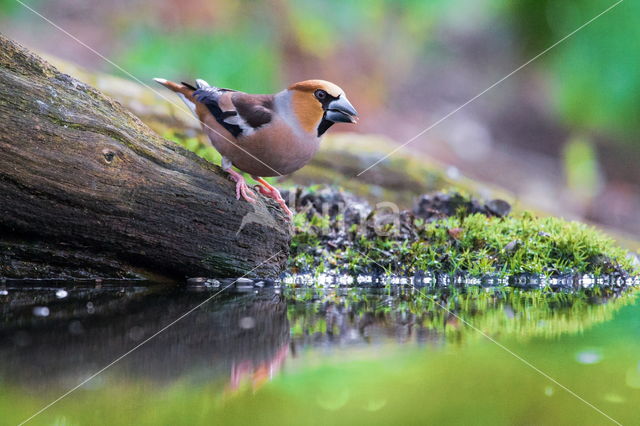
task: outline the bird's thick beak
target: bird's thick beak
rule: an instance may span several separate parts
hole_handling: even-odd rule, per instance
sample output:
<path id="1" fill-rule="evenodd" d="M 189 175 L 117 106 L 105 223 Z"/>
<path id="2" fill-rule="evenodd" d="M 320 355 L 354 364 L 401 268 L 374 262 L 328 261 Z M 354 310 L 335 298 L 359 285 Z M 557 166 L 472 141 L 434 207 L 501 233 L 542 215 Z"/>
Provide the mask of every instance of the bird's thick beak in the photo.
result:
<path id="1" fill-rule="evenodd" d="M 332 101 L 328 104 L 325 115 L 326 119 L 334 122 L 357 123 L 357 112 L 355 109 L 344 95 L 339 97 L 339 98 Z"/>

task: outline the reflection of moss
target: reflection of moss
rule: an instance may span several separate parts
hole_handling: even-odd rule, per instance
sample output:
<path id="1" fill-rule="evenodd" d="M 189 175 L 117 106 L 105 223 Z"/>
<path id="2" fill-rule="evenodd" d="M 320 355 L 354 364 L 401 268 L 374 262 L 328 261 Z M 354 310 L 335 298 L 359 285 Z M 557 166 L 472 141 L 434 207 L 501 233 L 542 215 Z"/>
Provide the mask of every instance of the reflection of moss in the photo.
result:
<path id="1" fill-rule="evenodd" d="M 504 289 L 497 293 L 489 293 L 476 289 L 468 294 L 460 294 L 443 302 L 438 302 L 456 315 L 452 315 L 440 308 L 435 299 L 430 299 L 426 307 L 432 314 L 423 320 L 422 325 L 427 328 L 445 332 L 448 338 L 458 341 L 460 337 L 473 334 L 480 338 L 478 330 L 490 334 L 497 334 L 525 338 L 542 336 L 547 338 L 582 332 L 597 324 L 611 320 L 616 312 L 624 306 L 630 305 L 635 299 L 635 293 L 627 294 L 606 299 L 587 292 L 565 293 L 558 293 L 535 290 Z M 472 325 L 476 330 L 469 328 L 465 323 Z"/>
<path id="2" fill-rule="evenodd" d="M 469 288 L 463 290 L 449 289 L 430 294 L 423 290 L 410 290 L 395 292 L 392 300 L 385 294 L 367 292 L 359 289 L 326 291 L 304 290 L 287 291 L 287 295 L 290 300 L 288 307 L 293 338 L 326 332 L 326 314 L 329 306 L 333 315 L 340 315 L 355 327 L 364 325 L 392 329 L 400 325 L 410 323 L 440 335 L 445 339 L 456 343 L 469 338 L 483 337 L 479 330 L 488 335 L 498 334 L 524 339 L 534 337 L 553 337 L 582 332 L 597 324 L 609 321 L 620 308 L 631 304 L 636 300 L 637 293 L 616 294 L 612 291 L 599 289 L 569 293 L 538 290 L 522 290 L 510 288 L 486 290 L 479 288 Z"/>

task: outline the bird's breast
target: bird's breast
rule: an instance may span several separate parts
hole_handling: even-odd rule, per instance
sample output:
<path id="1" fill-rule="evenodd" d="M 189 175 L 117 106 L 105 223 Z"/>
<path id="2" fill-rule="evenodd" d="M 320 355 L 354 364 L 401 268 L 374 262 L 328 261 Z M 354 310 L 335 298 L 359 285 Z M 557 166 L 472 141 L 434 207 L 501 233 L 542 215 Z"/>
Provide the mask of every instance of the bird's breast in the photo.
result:
<path id="1" fill-rule="evenodd" d="M 229 141 L 211 139 L 215 147 L 239 169 L 250 174 L 263 177 L 285 175 L 292 173 L 301 168 L 310 161 L 319 148 L 320 139 L 315 135 L 299 131 L 289 126 L 282 120 L 276 120 L 269 125 L 263 127 L 248 135 L 237 138 L 232 145 Z"/>

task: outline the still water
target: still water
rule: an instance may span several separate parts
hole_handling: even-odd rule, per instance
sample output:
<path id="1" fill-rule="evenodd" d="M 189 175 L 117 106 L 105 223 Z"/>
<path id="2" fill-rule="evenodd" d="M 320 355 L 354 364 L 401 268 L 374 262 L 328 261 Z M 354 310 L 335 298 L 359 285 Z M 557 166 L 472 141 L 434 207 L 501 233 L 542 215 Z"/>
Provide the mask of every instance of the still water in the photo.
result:
<path id="1" fill-rule="evenodd" d="M 509 289 L 487 289 L 422 291 L 402 290 L 314 289 L 225 291 L 211 298 L 219 290 L 181 289 L 107 285 L 98 290 L 75 285 L 63 288 L 6 289 L 0 299 L 0 424 L 19 424 L 121 356 L 113 365 L 33 418 L 27 424 L 66 425 L 302 424 L 485 424 L 490 425 L 555 424 L 640 424 L 640 299 L 632 292 L 597 291 L 563 292 Z"/>

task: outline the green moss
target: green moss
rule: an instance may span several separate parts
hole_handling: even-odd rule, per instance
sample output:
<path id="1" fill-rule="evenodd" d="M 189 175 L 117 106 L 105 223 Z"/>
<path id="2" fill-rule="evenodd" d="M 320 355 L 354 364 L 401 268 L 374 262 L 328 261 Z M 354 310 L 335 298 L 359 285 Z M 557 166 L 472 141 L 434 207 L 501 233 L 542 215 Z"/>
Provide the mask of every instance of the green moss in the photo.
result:
<path id="1" fill-rule="evenodd" d="M 496 274 L 500 276 L 523 274 L 536 274 L 550 276 L 571 273 L 596 274 L 638 274 L 637 270 L 628 257 L 627 251 L 617 246 L 613 239 L 586 225 L 551 217 L 539 218 L 528 212 L 504 218 L 490 217 L 480 214 L 465 215 L 462 211 L 456 216 L 441 219 L 428 223 L 416 218 L 410 225 L 414 231 L 412 237 L 400 236 L 394 224 L 382 228 L 387 236 L 378 236 L 352 225 L 346 232 L 349 242 L 342 244 L 327 244 L 329 235 L 338 225 L 327 223 L 328 218 L 310 217 L 298 214 L 294 220 L 296 232 L 293 240 L 290 266 L 295 270 L 323 271 L 330 269 L 342 272 L 362 273 L 374 271 L 399 274 L 412 274 L 418 271 L 430 271 L 442 273 L 464 273 L 474 275 Z"/>

